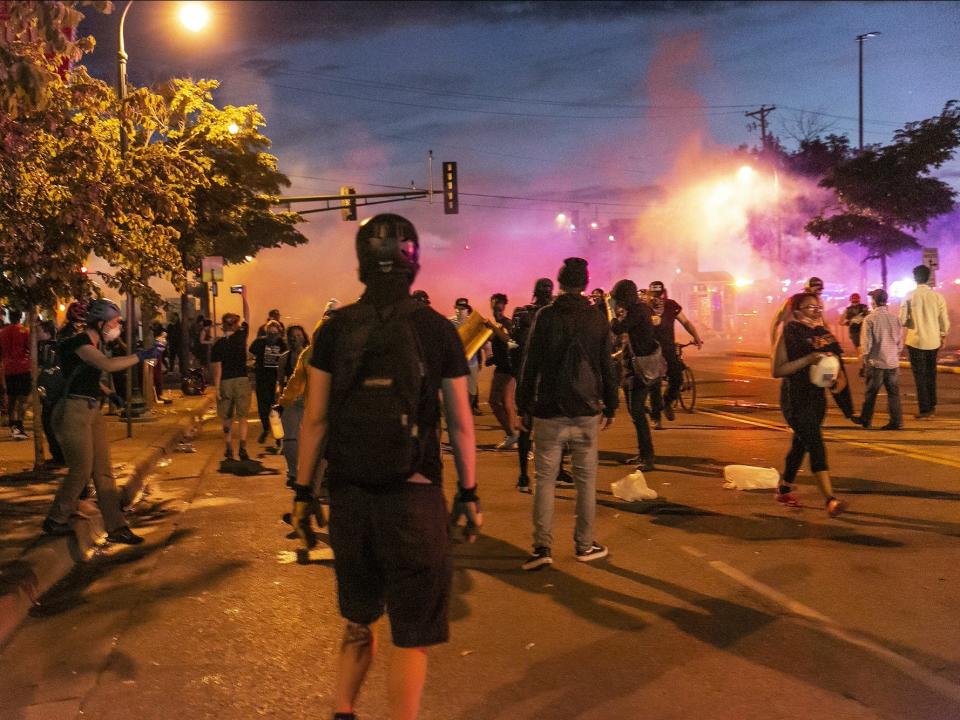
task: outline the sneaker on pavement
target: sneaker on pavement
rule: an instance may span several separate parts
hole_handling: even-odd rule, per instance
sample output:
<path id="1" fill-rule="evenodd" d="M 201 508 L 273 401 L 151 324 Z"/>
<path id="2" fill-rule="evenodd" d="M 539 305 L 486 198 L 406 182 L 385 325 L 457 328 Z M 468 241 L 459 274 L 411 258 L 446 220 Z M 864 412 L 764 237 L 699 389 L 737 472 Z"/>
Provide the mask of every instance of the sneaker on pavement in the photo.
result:
<path id="1" fill-rule="evenodd" d="M 12 439 L 18 441 L 27 440 L 28 436 L 25 431 L 19 428 L 14 428 L 11 432 Z"/>
<path id="2" fill-rule="evenodd" d="M 573 478 L 567 470 L 561 468 L 561 469 L 558 473 L 556 480 L 556 485 L 572 486 L 575 484 Z"/>
<path id="3" fill-rule="evenodd" d="M 56 536 L 64 536 L 69 535 L 73 532 L 68 523 L 62 523 L 55 521 L 52 518 L 48 517 L 42 522 L 42 529 L 45 534 Z"/>
<path id="4" fill-rule="evenodd" d="M 250 459 L 246 449 L 242 446 L 239 450 L 238 455 L 240 461 L 249 461 Z"/>
<path id="5" fill-rule="evenodd" d="M 522 569 L 526 571 L 535 570 L 547 565 L 552 564 L 551 548 L 543 547 L 536 547 L 528 558 L 522 565 Z"/>
<path id="6" fill-rule="evenodd" d="M 268 433 L 266 430 L 263 430 L 258 437 L 258 444 L 264 444 L 266 440 Z"/>
<path id="7" fill-rule="evenodd" d="M 585 550 L 576 550 L 576 559 L 581 562 L 589 562 L 603 558 L 608 555 L 608 548 L 596 542 L 593 542 L 590 548 Z"/>
<path id="8" fill-rule="evenodd" d="M 901 430 L 903 427 L 894 423 L 888 423 L 878 429 L 888 431 L 894 431 Z"/>
<path id="9" fill-rule="evenodd" d="M 530 494 L 532 491 L 529 480 L 528 476 L 521 476 L 518 480 L 516 487 L 520 493 Z"/>
<path id="10" fill-rule="evenodd" d="M 781 493 L 778 491 L 776 495 L 776 501 L 784 506 L 792 508 L 798 508 L 802 507 L 801 503 L 795 494 L 792 492 Z"/>
<path id="11" fill-rule="evenodd" d="M 661 419 L 658 419 L 654 421 L 654 429 L 657 430 L 663 430 L 664 428 L 663 423 Z"/>
<path id="12" fill-rule="evenodd" d="M 507 436 L 498 444 L 497 444 L 495 449 L 500 450 L 512 450 L 516 448 L 518 441 L 518 437 L 514 436 Z"/>
<path id="13" fill-rule="evenodd" d="M 131 545 L 136 545 L 144 542 L 144 538 L 133 533 L 127 525 L 107 533 L 107 541 L 111 543 Z"/>

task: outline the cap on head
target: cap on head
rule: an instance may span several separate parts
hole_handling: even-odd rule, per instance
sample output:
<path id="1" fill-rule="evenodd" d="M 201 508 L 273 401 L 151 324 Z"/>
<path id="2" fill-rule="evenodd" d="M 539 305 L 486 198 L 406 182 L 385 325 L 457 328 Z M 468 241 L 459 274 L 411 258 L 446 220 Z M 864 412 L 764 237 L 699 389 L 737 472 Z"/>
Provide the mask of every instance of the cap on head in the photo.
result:
<path id="1" fill-rule="evenodd" d="M 411 222 L 404 217 L 394 214 L 384 213 L 375 216 L 361 223 L 356 236 L 356 250 L 359 263 L 360 281 L 366 283 L 380 275 L 407 274 L 411 282 L 419 271 L 419 242 L 416 230 Z"/>
<path id="2" fill-rule="evenodd" d="M 810 290 L 821 290 L 824 288 L 824 284 L 823 280 L 818 277 L 814 276 L 815 277 L 810 277 L 806 284 L 806 288 Z"/>
<path id="3" fill-rule="evenodd" d="M 888 300 L 888 294 L 885 289 L 880 288 L 876 288 L 878 289 L 871 290 L 868 294 L 873 298 L 877 305 L 886 305 Z"/>
<path id="4" fill-rule="evenodd" d="M 454 306 L 457 309 L 469 309 L 470 307 L 469 301 L 466 297 L 461 297 L 456 299 Z"/>
<path id="5" fill-rule="evenodd" d="M 577 257 L 565 258 L 563 267 L 559 270 L 557 278 L 562 287 L 577 290 L 584 290 L 589 282 L 588 264 L 585 259 Z"/>
<path id="6" fill-rule="evenodd" d="M 425 305 L 430 305 L 430 299 L 428 294 L 425 290 L 417 290 L 412 293 L 412 298 Z"/>

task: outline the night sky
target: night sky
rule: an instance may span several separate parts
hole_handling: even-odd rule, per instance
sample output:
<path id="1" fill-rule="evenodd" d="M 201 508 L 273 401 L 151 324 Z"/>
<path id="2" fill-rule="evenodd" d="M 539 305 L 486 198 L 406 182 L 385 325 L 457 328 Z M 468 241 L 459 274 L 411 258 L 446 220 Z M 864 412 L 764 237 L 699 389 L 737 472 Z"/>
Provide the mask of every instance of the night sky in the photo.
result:
<path id="1" fill-rule="evenodd" d="M 932 116 L 960 94 L 960 3 L 618 2 L 565 3 L 439 2 L 402 3 L 214 2 L 210 27 L 194 36 L 175 23 L 177 3 L 139 1 L 129 10 L 126 31 L 130 82 L 143 85 L 175 76 L 219 79 L 218 104 L 257 104 L 267 119 L 266 132 L 296 195 L 337 193 L 341 184 L 354 184 L 359 192 L 381 192 L 392 186 L 426 185 L 426 153 L 434 150 L 436 181 L 441 160 L 459 161 L 462 212 L 445 217 L 439 203 L 408 202 L 379 207 L 410 216 L 420 229 L 424 256 L 422 284 L 445 310 L 456 295 L 486 296 L 502 289 L 523 302 L 536 276 L 554 276 L 564 255 L 578 254 L 590 258 L 596 283 L 607 285 L 628 273 L 644 285 L 655 274 L 687 272 L 673 246 L 689 241 L 719 247 L 729 241 L 729 228 L 712 239 L 685 240 L 684 230 L 643 219 L 657 203 L 683 213 L 676 194 L 712 173 L 724 173 L 731 148 L 759 141 L 743 112 L 775 104 L 769 127 L 789 149 L 799 113 L 857 142 L 857 33 L 881 31 L 865 45 L 865 143 L 886 143 L 903 123 Z M 355 228 L 332 212 L 308 216 L 309 247 L 262 252 L 253 264 L 230 270 L 228 280 L 250 283 L 256 313 L 278 304 L 289 317 L 308 322 L 330 295 L 349 300 L 359 292 L 351 243 Z M 90 11 L 80 31 L 95 35 L 98 49 L 85 60 L 93 74 L 113 83 L 120 2 L 110 17 Z M 785 277 L 849 275 L 834 248 L 810 255 L 811 266 L 762 270 Z M 594 218 L 604 233 L 601 243 L 557 228 L 556 214 L 580 209 L 581 228 Z M 610 221 L 641 224 L 632 251 L 605 240 Z M 944 254 L 958 224 L 947 218 L 930 229 Z M 940 175 L 960 188 L 960 161 L 945 166 Z M 900 274 L 919 260 L 905 255 L 893 265 Z"/>

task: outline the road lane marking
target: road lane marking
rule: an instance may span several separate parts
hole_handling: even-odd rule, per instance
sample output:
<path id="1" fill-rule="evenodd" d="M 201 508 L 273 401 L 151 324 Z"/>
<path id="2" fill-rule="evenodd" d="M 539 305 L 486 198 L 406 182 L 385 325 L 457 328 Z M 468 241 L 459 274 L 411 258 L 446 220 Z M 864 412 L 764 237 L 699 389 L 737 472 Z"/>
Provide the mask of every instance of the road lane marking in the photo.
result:
<path id="1" fill-rule="evenodd" d="M 823 433 L 824 439 L 842 442 L 852 446 L 880 452 L 934 463 L 954 468 L 960 468 L 960 460 L 920 452 L 912 449 L 908 446 L 891 443 L 875 442 L 867 442 L 853 439 L 846 435 L 827 431 Z M 713 409 L 703 408 L 698 408 L 698 412 L 709 414 L 733 420 L 742 423 L 782 432 L 791 432 L 787 425 L 773 421 L 743 418 L 735 414 Z"/>
<path id="2" fill-rule="evenodd" d="M 924 667 L 911 659 L 854 632 L 841 627 L 829 617 L 722 561 L 706 561 L 709 566 L 735 582 L 783 608 L 790 613 L 813 623 L 817 629 L 843 642 L 860 648 L 883 660 L 903 673 L 938 693 L 953 700 L 960 702 L 960 686 Z M 688 546 L 680 546 L 683 551 L 696 557 L 702 557 L 704 553 Z"/>

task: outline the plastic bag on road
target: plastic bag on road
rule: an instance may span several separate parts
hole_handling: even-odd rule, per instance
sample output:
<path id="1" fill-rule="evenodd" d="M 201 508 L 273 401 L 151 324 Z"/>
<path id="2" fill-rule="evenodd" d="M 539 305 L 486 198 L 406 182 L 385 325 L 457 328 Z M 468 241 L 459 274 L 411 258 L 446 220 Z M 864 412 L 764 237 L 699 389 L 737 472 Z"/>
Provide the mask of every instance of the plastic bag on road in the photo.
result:
<path id="1" fill-rule="evenodd" d="M 629 502 L 640 500 L 649 500 L 656 499 L 658 496 L 656 491 L 648 487 L 646 481 L 642 472 L 638 470 L 616 481 L 611 483 L 611 490 L 616 497 Z"/>
<path id="2" fill-rule="evenodd" d="M 761 489 L 773 489 L 778 486 L 780 479 L 780 473 L 774 468 L 766 468 L 743 465 L 726 465 L 724 469 L 724 489 L 738 489 L 742 490 Z"/>

